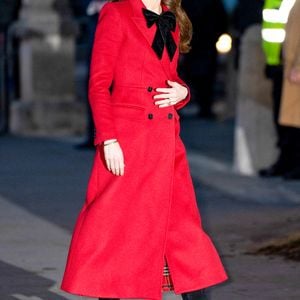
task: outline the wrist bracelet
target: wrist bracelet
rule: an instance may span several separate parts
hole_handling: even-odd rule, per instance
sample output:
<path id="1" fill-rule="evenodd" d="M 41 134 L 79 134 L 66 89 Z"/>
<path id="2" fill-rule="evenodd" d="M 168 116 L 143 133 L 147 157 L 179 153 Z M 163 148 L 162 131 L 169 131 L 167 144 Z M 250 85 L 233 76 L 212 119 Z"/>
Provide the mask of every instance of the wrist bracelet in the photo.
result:
<path id="1" fill-rule="evenodd" d="M 104 142 L 104 146 L 110 145 L 111 144 L 119 142 L 116 140 L 105 144 Z"/>

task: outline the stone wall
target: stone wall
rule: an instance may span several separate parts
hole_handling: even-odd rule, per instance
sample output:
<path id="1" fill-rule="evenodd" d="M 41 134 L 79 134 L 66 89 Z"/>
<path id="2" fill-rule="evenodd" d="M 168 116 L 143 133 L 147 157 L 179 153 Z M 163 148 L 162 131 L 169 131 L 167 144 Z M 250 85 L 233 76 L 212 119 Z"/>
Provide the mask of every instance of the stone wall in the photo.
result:
<path id="1" fill-rule="evenodd" d="M 76 134 L 83 133 L 85 129 L 85 104 L 76 100 L 75 91 L 75 38 L 77 29 L 73 20 L 66 0 L 27 0 L 23 2 L 16 28 L 20 42 L 19 54 L 21 95 L 19 99 L 11 104 L 10 128 L 13 133 L 26 134 L 58 135 L 63 134 Z"/>

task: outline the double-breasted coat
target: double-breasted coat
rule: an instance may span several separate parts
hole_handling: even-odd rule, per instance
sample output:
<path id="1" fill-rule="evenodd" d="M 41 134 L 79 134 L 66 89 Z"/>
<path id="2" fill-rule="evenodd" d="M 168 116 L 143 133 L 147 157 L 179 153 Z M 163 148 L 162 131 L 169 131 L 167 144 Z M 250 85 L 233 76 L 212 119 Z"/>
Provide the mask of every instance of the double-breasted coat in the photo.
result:
<path id="1" fill-rule="evenodd" d="M 295 127 L 300 128 L 300 84 L 291 83 L 288 76 L 292 68 L 296 68 L 300 71 L 300 0 L 296 0 L 295 4 L 290 13 L 288 21 L 286 28 L 286 39 L 284 43 L 284 49 L 283 53 L 284 63 L 284 79 L 279 121 L 281 125 Z"/>
<path id="2" fill-rule="evenodd" d="M 189 101 L 189 96 L 174 106 L 160 108 L 154 104 L 155 87 L 167 87 L 166 80 L 172 80 L 184 84 L 177 74 L 179 31 L 178 25 L 172 34 L 177 45 L 177 51 L 171 62 L 165 48 L 161 61 L 156 55 L 151 46 L 156 30 L 155 26 L 147 28 L 145 19 L 142 13 L 143 4 L 141 0 L 125 0 L 105 4 L 100 14 L 96 31 L 91 63 L 89 97 L 96 129 L 95 145 L 101 144 L 105 139 L 117 138 L 123 151 L 125 163 L 125 176 L 114 176 L 105 166 L 102 147 L 97 145 L 87 189 L 85 202 L 77 218 L 72 237 L 61 289 L 74 294 L 96 297 L 152 299 L 157 300 L 162 299 L 162 286 L 164 259 L 167 261 L 176 294 L 207 287 L 225 281 L 227 277 L 219 256 L 211 240 L 202 227 L 184 146 L 179 135 L 180 131 L 178 110 Z"/>

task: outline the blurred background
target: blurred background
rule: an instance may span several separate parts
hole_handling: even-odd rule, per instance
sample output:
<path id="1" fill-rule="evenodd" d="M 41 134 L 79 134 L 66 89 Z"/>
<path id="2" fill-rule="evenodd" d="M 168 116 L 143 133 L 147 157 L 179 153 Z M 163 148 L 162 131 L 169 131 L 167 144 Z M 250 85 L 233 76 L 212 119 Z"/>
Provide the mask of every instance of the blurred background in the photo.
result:
<path id="1" fill-rule="evenodd" d="M 192 21 L 194 31 L 191 52 L 180 56 L 179 75 L 191 86 L 192 98 L 188 106 L 180 110 L 182 138 L 186 146 L 203 225 L 215 242 L 230 275 L 230 281 L 211 290 L 211 297 L 216 300 L 273 299 L 300 299 L 299 279 L 300 275 L 300 30 L 300 0 L 182 0 L 182 5 Z M 84 299 L 61 292 L 59 288 L 71 234 L 77 214 L 82 204 L 94 154 L 94 129 L 87 98 L 87 91 L 90 57 L 98 15 L 105 1 L 94 0 L 0 0 L 0 281 L 0 300 L 21 299 L 42 300 Z M 165 293 L 165 299 L 181 299 L 172 293 Z"/>

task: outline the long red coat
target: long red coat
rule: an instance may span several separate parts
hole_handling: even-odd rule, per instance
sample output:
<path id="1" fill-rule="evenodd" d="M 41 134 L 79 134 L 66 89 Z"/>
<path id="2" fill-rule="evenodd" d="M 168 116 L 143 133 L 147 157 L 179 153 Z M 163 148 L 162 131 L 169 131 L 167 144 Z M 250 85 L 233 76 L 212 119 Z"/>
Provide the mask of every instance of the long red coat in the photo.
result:
<path id="1" fill-rule="evenodd" d="M 106 169 L 101 146 L 96 148 L 93 165 L 87 189 L 85 202 L 78 216 L 71 242 L 65 271 L 60 289 L 70 293 L 92 297 L 131 298 L 162 300 L 162 286 L 164 258 L 167 260 L 176 294 L 203 288 L 223 282 L 227 277 L 217 252 L 211 240 L 202 227 L 184 146 L 179 135 L 180 128 L 178 110 L 189 101 L 189 96 L 175 106 L 160 108 L 154 105 L 153 95 L 156 87 L 166 87 L 166 79 L 184 84 L 177 74 L 178 49 L 171 63 L 165 48 L 162 60 L 159 60 L 151 47 L 155 32 L 155 26 L 148 29 L 142 11 L 143 4 L 141 0 L 126 0 L 118 2 L 108 3 L 102 8 L 96 32 L 91 64 L 89 98 L 96 128 L 95 145 L 109 138 L 117 138 L 124 152 L 125 166 L 125 176 L 115 176 Z M 173 34 L 178 46 L 179 38 L 179 26 Z"/>

